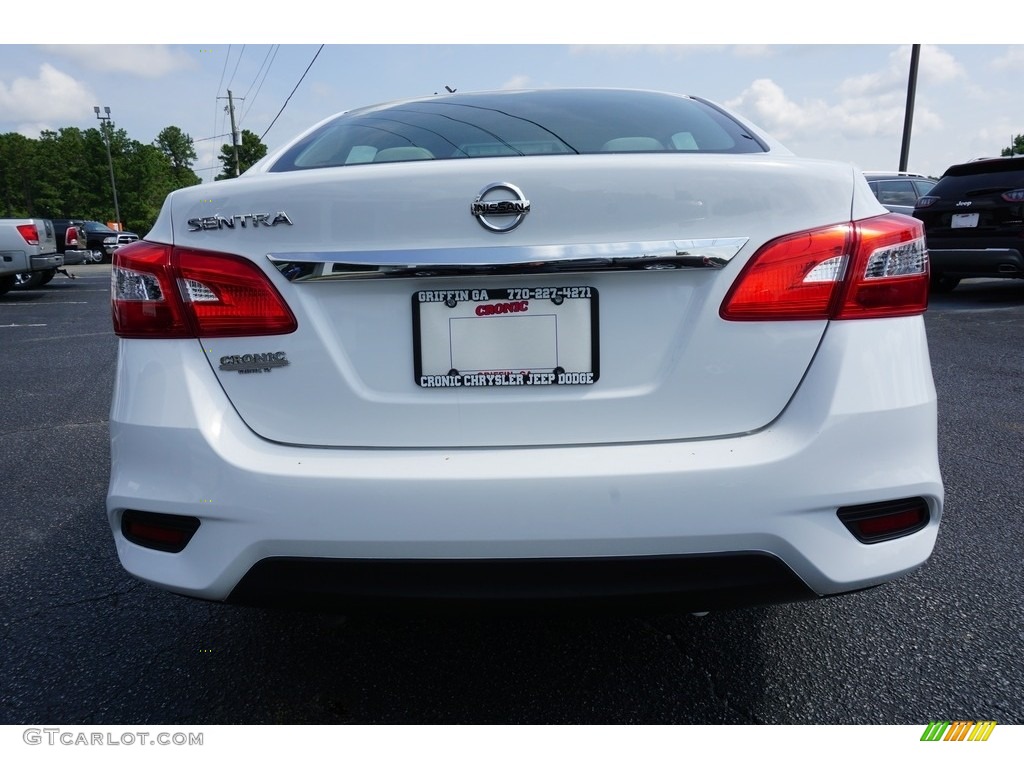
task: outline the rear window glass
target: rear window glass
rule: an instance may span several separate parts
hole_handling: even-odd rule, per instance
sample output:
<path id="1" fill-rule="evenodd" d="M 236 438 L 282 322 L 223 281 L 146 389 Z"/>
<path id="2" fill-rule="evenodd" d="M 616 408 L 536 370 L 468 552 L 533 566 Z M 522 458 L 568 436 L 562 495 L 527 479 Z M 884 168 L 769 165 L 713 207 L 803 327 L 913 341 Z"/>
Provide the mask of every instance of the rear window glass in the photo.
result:
<path id="1" fill-rule="evenodd" d="M 87 222 L 83 225 L 87 232 L 94 233 L 116 234 L 116 231 L 107 226 L 97 222 Z"/>
<path id="2" fill-rule="evenodd" d="M 885 205 L 900 205 L 913 206 L 918 196 L 917 191 L 912 181 L 908 180 L 885 180 L 871 183 L 872 188 L 880 202 Z"/>
<path id="3" fill-rule="evenodd" d="M 763 152 L 767 150 L 741 125 L 711 105 L 693 99 L 665 94 L 628 91 L 570 90 L 459 95 L 357 110 L 331 121 L 297 143 L 273 165 L 271 172 L 373 163 L 489 157 L 630 152 L 731 153 Z"/>
<path id="4" fill-rule="evenodd" d="M 1017 158 L 965 164 L 949 168 L 932 191 L 931 195 L 963 196 L 993 194 L 1014 189 L 1024 188 L 1024 156 Z"/>

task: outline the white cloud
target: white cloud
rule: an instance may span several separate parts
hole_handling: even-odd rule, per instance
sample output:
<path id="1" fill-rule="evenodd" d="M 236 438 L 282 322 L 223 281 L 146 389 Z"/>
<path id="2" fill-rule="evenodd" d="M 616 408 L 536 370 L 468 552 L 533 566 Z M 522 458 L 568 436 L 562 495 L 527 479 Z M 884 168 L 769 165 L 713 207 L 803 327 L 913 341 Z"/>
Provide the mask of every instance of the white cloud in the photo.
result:
<path id="1" fill-rule="evenodd" d="M 726 103 L 728 107 L 748 116 L 779 140 L 785 142 L 804 140 L 827 141 L 829 136 L 853 140 L 887 136 L 899 136 L 903 128 L 905 105 L 905 94 L 872 86 L 864 81 L 844 92 L 869 95 L 847 95 L 836 103 L 831 104 L 821 99 L 807 99 L 799 103 L 789 98 L 782 87 L 770 79 L 760 79 L 755 81 L 735 99 Z M 942 121 L 934 112 L 919 106 L 914 113 L 915 132 L 935 130 L 942 126 Z"/>
<path id="2" fill-rule="evenodd" d="M 912 47 L 904 45 L 897 48 L 889 54 L 887 66 L 883 69 L 843 80 L 839 87 L 839 92 L 847 97 L 868 96 L 882 96 L 888 93 L 898 92 L 904 100 L 908 82 Z M 919 57 L 918 72 L 918 83 L 923 84 L 935 84 L 946 83 L 965 76 L 964 69 L 950 53 L 936 46 L 922 45 Z"/>
<path id="3" fill-rule="evenodd" d="M 143 77 L 160 77 L 174 72 L 196 68 L 198 63 L 184 51 L 163 45 L 106 44 L 108 45 L 47 45 L 41 47 L 50 52 L 67 58 L 79 65 L 100 72 L 114 72 L 127 73 Z"/>
<path id="4" fill-rule="evenodd" d="M 17 77 L 9 83 L 0 82 L 0 112 L 10 121 L 29 121 L 35 126 L 51 127 L 58 122 L 63 123 L 67 121 L 78 122 L 85 116 L 92 114 L 92 108 L 96 101 L 95 97 L 86 85 L 49 64 L 40 65 L 38 77 Z M 22 132 L 34 126 L 22 126 L 18 129 Z"/>
<path id="5" fill-rule="evenodd" d="M 55 129 L 54 125 L 47 123 L 31 122 L 29 123 L 22 123 L 17 126 L 16 132 L 27 138 L 34 139 L 38 139 L 43 131 Z"/>
<path id="6" fill-rule="evenodd" d="M 991 60 L 990 64 L 993 69 L 998 70 L 1010 70 L 1019 71 L 1024 64 L 1024 46 L 1012 46 L 1007 48 L 1006 52 L 1002 55 Z"/>
<path id="7" fill-rule="evenodd" d="M 826 104 L 819 100 L 808 100 L 802 106 L 789 99 L 782 88 L 770 79 L 762 78 L 755 81 L 735 99 L 728 101 L 726 106 L 744 114 L 760 124 L 778 139 L 784 141 L 794 136 L 804 133 L 811 124 L 818 121 L 818 117 L 828 109 Z"/>
<path id="8" fill-rule="evenodd" d="M 929 84 L 947 83 L 966 76 L 965 69 L 951 53 L 941 47 L 930 45 L 922 45 L 920 53 L 919 70 L 919 76 L 924 83 Z M 909 68 L 909 51 L 904 58 Z M 893 57 L 897 56 L 894 52 Z"/>
<path id="9" fill-rule="evenodd" d="M 500 90 L 516 90 L 530 87 L 530 78 L 525 75 L 517 75 L 505 81 L 500 87 Z"/>
<path id="10" fill-rule="evenodd" d="M 715 53 L 729 52 L 741 58 L 755 58 L 773 56 L 777 50 L 777 46 L 769 45 L 680 44 L 595 44 L 591 45 L 574 45 L 569 47 L 573 54 L 610 54 L 618 56 L 629 56 L 645 52 L 665 55 L 678 59 L 693 55 L 709 55 Z"/>

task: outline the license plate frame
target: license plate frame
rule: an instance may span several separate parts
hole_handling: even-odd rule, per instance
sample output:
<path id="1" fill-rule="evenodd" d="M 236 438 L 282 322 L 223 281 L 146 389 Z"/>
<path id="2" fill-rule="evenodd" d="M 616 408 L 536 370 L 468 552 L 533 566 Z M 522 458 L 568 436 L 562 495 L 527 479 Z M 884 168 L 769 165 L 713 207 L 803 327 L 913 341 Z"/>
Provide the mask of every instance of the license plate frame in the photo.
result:
<path id="1" fill-rule="evenodd" d="M 483 388 L 517 386 L 593 385 L 600 377 L 598 290 L 590 285 L 539 286 L 526 284 L 507 288 L 450 288 L 423 290 L 412 293 L 412 330 L 415 383 L 422 388 Z"/>
<path id="2" fill-rule="evenodd" d="M 954 213 L 951 217 L 951 228 L 977 228 L 979 221 L 979 213 L 974 212 L 972 213 Z"/>

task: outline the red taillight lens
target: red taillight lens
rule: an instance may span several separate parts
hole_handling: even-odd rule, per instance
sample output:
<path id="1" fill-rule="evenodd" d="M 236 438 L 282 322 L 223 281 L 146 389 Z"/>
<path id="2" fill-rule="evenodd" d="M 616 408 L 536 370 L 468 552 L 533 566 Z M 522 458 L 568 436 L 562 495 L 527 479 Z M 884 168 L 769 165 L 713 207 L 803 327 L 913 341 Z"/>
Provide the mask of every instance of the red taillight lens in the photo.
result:
<path id="1" fill-rule="evenodd" d="M 111 275 L 111 287 L 114 328 L 118 336 L 129 338 L 169 338 L 247 336 L 270 335 L 292 333 L 297 327 L 296 320 L 269 278 L 252 263 L 234 255 L 179 248 L 138 240 L 115 251 Z"/>
<path id="2" fill-rule="evenodd" d="M 39 245 L 39 238 L 37 226 L 33 224 L 23 224 L 17 225 L 17 229 L 25 241 L 30 245 Z"/>
<path id="3" fill-rule="evenodd" d="M 77 248 L 78 242 L 78 231 L 76 227 L 72 226 L 66 230 L 65 239 L 65 243 L 67 247 L 73 247 Z"/>
<path id="4" fill-rule="evenodd" d="M 920 314 L 927 308 L 928 288 L 928 262 L 922 222 L 896 213 L 881 216 L 786 236 L 764 245 L 749 261 L 724 299 L 720 312 L 722 319 L 737 321 L 846 319 Z"/>
<path id="5" fill-rule="evenodd" d="M 752 257 L 723 302 L 721 316 L 728 320 L 827 319 L 837 283 L 844 277 L 851 248 L 852 231 L 850 225 L 839 225 L 823 229 L 790 235 L 768 243 Z"/>

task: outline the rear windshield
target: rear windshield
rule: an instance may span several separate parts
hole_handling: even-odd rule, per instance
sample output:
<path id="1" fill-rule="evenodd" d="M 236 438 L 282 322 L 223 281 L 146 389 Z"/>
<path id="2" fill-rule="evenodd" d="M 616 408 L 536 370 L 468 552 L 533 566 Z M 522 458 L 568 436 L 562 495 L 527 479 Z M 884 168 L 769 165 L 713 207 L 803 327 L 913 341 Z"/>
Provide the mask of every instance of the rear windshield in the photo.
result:
<path id="1" fill-rule="evenodd" d="M 958 165 L 948 169 L 930 194 L 934 196 L 955 196 L 964 197 L 974 195 L 994 194 L 1010 190 L 1024 188 L 1024 156 L 1017 158 L 1011 158 Z"/>
<path id="2" fill-rule="evenodd" d="M 98 222 L 87 222 L 83 225 L 87 232 L 94 233 L 98 233 L 117 234 L 117 232 L 109 227 Z"/>
<path id="3" fill-rule="evenodd" d="M 571 90 L 458 95 L 359 110 L 345 114 L 323 126 L 288 150 L 270 170 L 274 172 L 370 163 L 505 156 L 631 152 L 730 153 L 765 152 L 765 148 L 744 127 L 714 107 L 694 99 L 667 94 L 626 91 Z"/>

